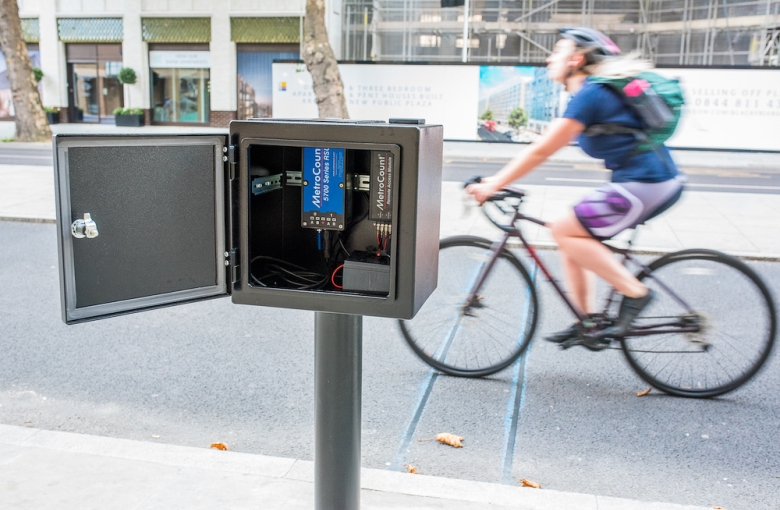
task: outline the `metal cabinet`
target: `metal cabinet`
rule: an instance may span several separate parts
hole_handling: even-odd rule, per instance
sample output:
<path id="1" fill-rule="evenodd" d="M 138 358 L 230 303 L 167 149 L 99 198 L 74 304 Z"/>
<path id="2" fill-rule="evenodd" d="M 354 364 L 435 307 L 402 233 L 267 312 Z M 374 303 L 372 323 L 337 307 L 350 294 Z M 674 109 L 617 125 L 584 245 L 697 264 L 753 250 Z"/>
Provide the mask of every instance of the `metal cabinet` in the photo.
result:
<path id="1" fill-rule="evenodd" d="M 410 319 L 436 287 L 437 276 L 442 144 L 442 126 L 377 122 L 282 120 L 232 121 L 229 134 L 143 135 L 57 135 L 54 140 L 59 254 L 63 321 L 74 323 L 164 306 L 230 295 L 235 303 Z"/>

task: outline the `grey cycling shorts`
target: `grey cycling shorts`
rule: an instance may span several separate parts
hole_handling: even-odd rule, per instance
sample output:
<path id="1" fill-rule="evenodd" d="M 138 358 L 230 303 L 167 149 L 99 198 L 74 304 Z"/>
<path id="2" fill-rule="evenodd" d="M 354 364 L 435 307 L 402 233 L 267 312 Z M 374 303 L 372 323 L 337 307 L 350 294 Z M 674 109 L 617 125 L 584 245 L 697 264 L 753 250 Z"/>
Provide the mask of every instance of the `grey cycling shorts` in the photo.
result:
<path id="1" fill-rule="evenodd" d="M 626 229 L 632 228 L 665 211 L 680 199 L 686 177 L 679 175 L 674 178 L 663 182 L 655 183 L 630 182 L 616 183 L 609 183 L 587 195 L 583 200 L 574 207 L 575 214 L 582 226 L 595 238 L 601 240 L 609 239 Z"/>

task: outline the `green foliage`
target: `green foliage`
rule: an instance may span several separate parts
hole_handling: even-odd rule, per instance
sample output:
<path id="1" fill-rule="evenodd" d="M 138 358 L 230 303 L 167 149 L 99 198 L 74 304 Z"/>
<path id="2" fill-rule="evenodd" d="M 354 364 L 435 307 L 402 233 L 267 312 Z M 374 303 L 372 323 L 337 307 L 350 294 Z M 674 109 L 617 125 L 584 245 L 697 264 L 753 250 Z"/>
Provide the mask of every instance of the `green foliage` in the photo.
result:
<path id="1" fill-rule="evenodd" d="M 494 120 L 494 116 L 492 111 L 488 109 L 488 110 L 485 111 L 480 118 L 482 120 Z"/>
<path id="2" fill-rule="evenodd" d="M 143 115 L 143 110 L 140 108 L 124 108 L 118 107 L 113 110 L 113 115 L 117 116 L 118 115 Z"/>
<path id="3" fill-rule="evenodd" d="M 39 68 L 37 67 L 33 67 L 33 71 L 35 80 L 36 82 L 40 82 L 44 75 L 43 71 Z"/>
<path id="4" fill-rule="evenodd" d="M 528 116 L 525 110 L 520 107 L 515 107 L 510 113 L 508 120 L 510 126 L 515 129 L 519 129 L 519 128 L 527 125 L 528 121 Z"/>
<path id="5" fill-rule="evenodd" d="M 60 108 L 58 107 L 44 107 L 44 111 L 47 113 L 57 114 L 60 112 Z"/>
<path id="6" fill-rule="evenodd" d="M 135 71 L 132 68 L 124 67 L 120 69 L 120 70 L 117 76 L 118 80 L 123 84 L 131 85 L 135 84 L 137 80 L 137 76 Z"/>
<path id="7" fill-rule="evenodd" d="M 14 138 L 12 137 L 7 137 L 9 138 L 4 138 L 0 141 L 5 142 L 13 142 L 14 140 Z"/>

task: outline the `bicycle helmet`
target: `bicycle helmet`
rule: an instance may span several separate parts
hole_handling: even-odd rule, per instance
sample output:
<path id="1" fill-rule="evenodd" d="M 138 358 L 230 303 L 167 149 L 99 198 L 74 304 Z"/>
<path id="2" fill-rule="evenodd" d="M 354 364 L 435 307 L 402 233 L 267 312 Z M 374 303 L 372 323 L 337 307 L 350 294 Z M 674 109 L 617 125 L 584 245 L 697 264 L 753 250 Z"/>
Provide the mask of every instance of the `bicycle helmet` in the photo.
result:
<path id="1" fill-rule="evenodd" d="M 599 31 L 589 28 L 579 27 L 573 28 L 564 28 L 560 30 L 560 37 L 574 41 L 577 47 L 587 49 L 586 54 L 587 64 L 592 64 L 601 60 L 605 57 L 614 56 L 621 54 L 621 49 L 608 37 Z"/>

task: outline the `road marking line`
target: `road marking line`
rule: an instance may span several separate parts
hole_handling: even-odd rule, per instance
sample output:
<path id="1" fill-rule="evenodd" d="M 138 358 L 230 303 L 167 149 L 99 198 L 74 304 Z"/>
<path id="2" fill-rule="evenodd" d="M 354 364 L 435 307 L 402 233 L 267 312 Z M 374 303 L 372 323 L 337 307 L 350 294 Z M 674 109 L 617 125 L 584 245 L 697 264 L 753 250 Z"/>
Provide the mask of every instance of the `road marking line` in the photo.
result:
<path id="1" fill-rule="evenodd" d="M 388 469 L 392 470 L 401 471 L 415 431 L 431 393 L 434 385 L 439 375 L 438 371 L 431 367 L 426 379 L 421 386 L 419 391 L 417 404 L 411 420 L 407 425 L 402 435 L 401 442 L 397 451 Z M 449 338 L 445 343 L 434 355 L 435 358 L 439 351 L 441 352 L 440 360 L 445 360 L 460 323 L 461 318 L 459 317 L 449 334 Z M 478 267 L 473 279 L 475 281 L 479 276 L 484 263 Z"/>
<path id="2" fill-rule="evenodd" d="M 749 185 L 727 184 L 716 184 L 694 183 L 687 182 L 684 186 L 697 187 L 705 187 L 729 189 L 743 189 L 766 190 L 780 190 L 780 186 Z M 608 182 L 598 179 L 565 178 L 548 177 L 544 180 L 552 181 L 575 182 L 600 183 L 606 184 Z"/>
<path id="3" fill-rule="evenodd" d="M 513 461 L 520 411 L 525 399 L 527 361 L 530 348 L 530 343 L 521 357 L 517 360 L 513 369 L 513 375 L 510 394 L 505 415 L 505 433 L 504 450 L 502 454 L 501 469 L 502 474 L 501 483 L 510 485 L 514 484 L 512 473 Z M 527 292 L 527 301 L 522 322 L 522 329 L 524 334 L 531 301 L 529 288 Z M 536 280 L 538 266 L 535 266 L 531 278 L 532 286 Z"/>
<path id="4" fill-rule="evenodd" d="M 421 417 L 436 380 L 439 374 L 435 369 L 431 368 L 426 379 L 421 386 L 416 408 L 412 418 L 405 429 L 402 435 L 402 439 L 398 449 L 388 469 L 397 471 L 401 471 L 414 433 Z"/>

